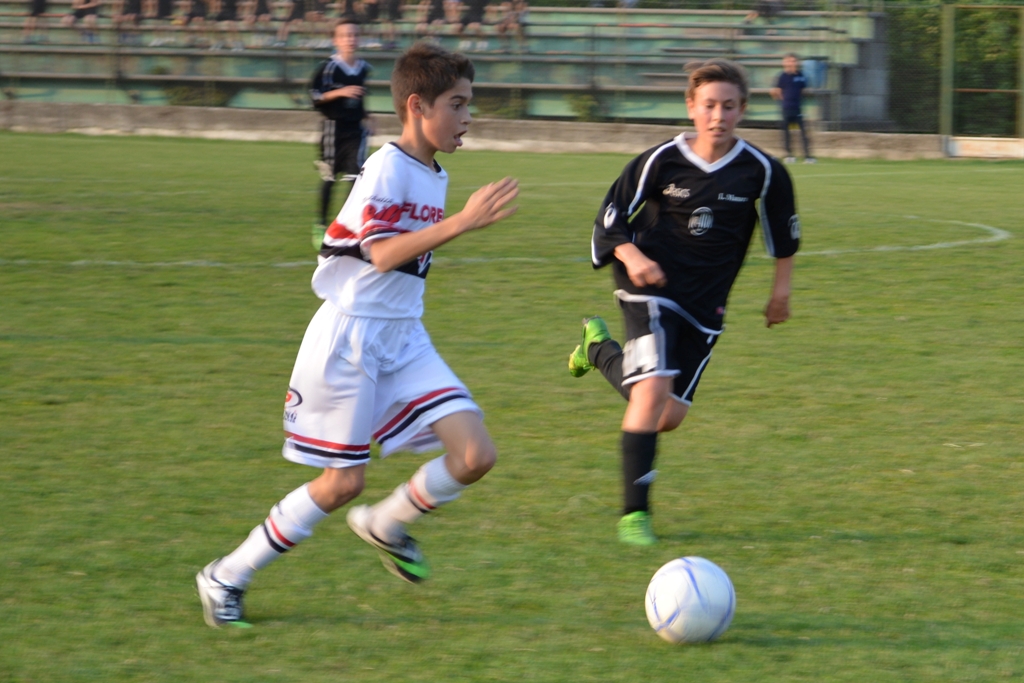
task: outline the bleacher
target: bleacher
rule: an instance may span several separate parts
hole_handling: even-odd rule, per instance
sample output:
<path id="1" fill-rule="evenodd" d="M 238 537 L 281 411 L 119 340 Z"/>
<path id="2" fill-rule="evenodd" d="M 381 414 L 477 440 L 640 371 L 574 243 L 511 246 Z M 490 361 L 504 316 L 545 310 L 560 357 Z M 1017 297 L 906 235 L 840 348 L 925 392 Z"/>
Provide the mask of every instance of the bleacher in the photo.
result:
<path id="1" fill-rule="evenodd" d="M 449 49 L 460 49 L 471 55 L 476 66 L 477 107 L 480 114 L 599 118 L 677 122 L 686 118 L 681 93 L 685 85 L 684 64 L 697 59 L 726 56 L 745 65 L 751 77 L 752 95 L 747 120 L 769 122 L 778 118 L 778 109 L 767 94 L 785 52 L 800 53 L 814 88 L 808 93 L 806 113 L 810 119 L 825 119 L 838 82 L 838 69 L 858 65 L 860 43 L 873 39 L 874 19 L 864 12 L 785 12 L 770 22 L 745 23 L 746 10 L 683 10 L 531 8 L 521 38 L 496 35 L 491 26 L 483 39 L 457 35 L 447 26 L 432 36 Z M 35 101 L 170 104 L 212 104 L 236 107 L 307 108 L 305 88 L 315 64 L 331 51 L 324 24 L 293 29 L 285 45 L 274 45 L 274 35 L 281 22 L 248 28 L 240 23 L 242 46 L 221 45 L 229 35 L 211 21 L 199 29 L 146 20 L 138 27 L 115 27 L 105 7 L 94 31 L 60 26 L 60 17 L 67 13 L 71 0 L 49 0 L 49 14 L 29 43 L 24 34 L 27 1 L 0 0 L 0 84 L 4 97 Z M 397 27 L 397 45 L 384 47 L 371 29 L 361 55 L 374 66 L 368 101 L 371 110 L 390 111 L 389 76 L 395 56 L 422 35 L 417 32 L 419 6 L 409 5 Z M 288 4 L 277 2 L 274 16 L 285 17 Z"/>

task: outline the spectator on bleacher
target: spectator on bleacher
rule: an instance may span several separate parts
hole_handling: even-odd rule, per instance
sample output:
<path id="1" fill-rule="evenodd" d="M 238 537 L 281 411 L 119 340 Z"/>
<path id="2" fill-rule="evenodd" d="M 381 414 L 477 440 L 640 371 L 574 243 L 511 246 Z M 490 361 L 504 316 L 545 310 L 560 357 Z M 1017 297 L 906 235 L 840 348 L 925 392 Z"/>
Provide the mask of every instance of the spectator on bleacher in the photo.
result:
<path id="1" fill-rule="evenodd" d="M 188 11 L 179 18 L 178 23 L 189 30 L 192 36 L 189 40 L 190 46 L 203 47 L 207 47 L 211 44 L 206 29 L 205 22 L 209 13 L 209 9 L 206 0 L 189 0 L 185 8 Z"/>
<path id="2" fill-rule="evenodd" d="M 416 27 L 417 33 L 421 34 L 432 33 L 440 31 L 446 23 L 445 6 L 444 0 L 421 0 L 419 7 L 420 19 Z"/>
<path id="3" fill-rule="evenodd" d="M 464 4 L 462 0 L 444 0 L 445 22 L 450 25 L 457 25 L 463 13 Z"/>
<path id="4" fill-rule="evenodd" d="M 174 0 L 143 0 L 143 11 L 142 18 L 155 20 L 156 24 L 152 39 L 148 45 L 152 47 L 160 46 L 174 41 L 168 36 L 167 25 L 174 21 Z"/>
<path id="5" fill-rule="evenodd" d="M 158 20 L 169 20 L 173 19 L 174 11 L 174 0 L 146 0 L 146 16 Z"/>
<path id="6" fill-rule="evenodd" d="M 174 25 L 177 20 L 177 16 L 179 12 L 179 8 L 183 6 L 183 0 L 143 0 L 144 14 L 145 18 L 154 20 L 158 22 L 164 22 L 168 26 Z"/>
<path id="7" fill-rule="evenodd" d="M 107 5 L 109 9 L 112 22 L 116 25 L 122 13 L 125 6 L 125 0 L 107 0 Z"/>
<path id="8" fill-rule="evenodd" d="M 744 23 L 752 23 L 759 17 L 764 18 L 767 24 L 771 24 L 773 19 L 780 14 L 783 8 L 783 4 L 782 0 L 758 0 L 754 7 L 744 19 Z"/>
<path id="9" fill-rule="evenodd" d="M 774 87 L 769 90 L 773 99 L 781 102 L 783 143 L 786 151 L 785 162 L 794 163 L 797 159 L 793 156 L 790 135 L 790 127 L 792 123 L 798 124 L 801 135 L 805 157 L 805 163 L 815 163 L 815 159 L 811 154 L 809 141 L 802 113 L 802 92 L 808 85 L 808 80 L 801 71 L 799 57 L 793 53 L 787 53 L 783 59 L 783 71 L 777 76 Z"/>
<path id="10" fill-rule="evenodd" d="M 271 45 L 274 47 L 286 47 L 289 35 L 293 28 L 297 28 L 302 22 L 305 16 L 305 0 L 291 0 L 289 11 L 277 33 L 275 42 Z"/>
<path id="11" fill-rule="evenodd" d="M 72 0 L 71 12 L 65 15 L 62 20 L 62 25 L 67 27 L 74 26 L 80 19 L 86 32 L 83 35 L 87 42 L 92 43 L 99 41 L 95 32 L 99 8 L 101 4 L 101 0 Z"/>
<path id="12" fill-rule="evenodd" d="M 382 47 L 386 49 L 394 49 L 397 45 L 395 23 L 401 20 L 401 0 L 363 0 L 361 12 L 357 14 L 363 26 L 376 28 L 363 28 L 368 40 L 363 47 Z M 372 34 L 376 32 L 376 37 Z"/>
<path id="13" fill-rule="evenodd" d="M 476 37 L 477 41 L 475 49 L 480 50 L 487 49 L 488 43 L 484 38 L 483 26 L 485 14 L 489 0 L 466 0 L 465 9 L 455 25 L 457 33 L 461 36 L 466 36 L 468 32 Z M 459 42 L 459 50 L 466 50 L 474 48 L 474 44 L 471 39 L 467 38 Z"/>
<path id="14" fill-rule="evenodd" d="M 30 43 L 38 42 L 45 39 L 45 37 L 36 38 L 39 17 L 43 16 L 47 10 L 47 0 L 29 0 L 29 12 L 24 26 L 23 35 L 23 43 Z"/>
<path id="15" fill-rule="evenodd" d="M 242 50 L 244 46 L 239 35 L 238 26 L 238 9 L 237 0 L 220 0 L 218 11 L 214 18 L 218 25 L 221 31 L 226 31 L 228 35 L 228 43 L 233 50 Z"/>
<path id="16" fill-rule="evenodd" d="M 124 0 L 115 5 L 112 15 L 113 24 L 118 33 L 118 42 L 124 44 L 137 44 L 141 39 L 141 35 L 137 29 L 143 17 L 142 0 Z"/>
<path id="17" fill-rule="evenodd" d="M 260 24 L 263 29 L 269 28 L 270 23 L 273 19 L 272 11 L 267 0 L 250 0 L 244 7 L 244 20 L 248 32 L 252 33 L 254 31 L 256 24 Z M 265 45 L 265 41 L 262 39 L 254 39 L 257 45 Z M 252 48 L 256 45 L 250 45 Z"/>
<path id="18" fill-rule="evenodd" d="M 314 25 L 312 29 L 318 32 L 326 29 L 324 22 L 326 21 L 327 7 L 327 0 L 307 0 L 306 5 L 306 13 L 305 17 L 306 21 Z M 325 39 L 319 42 L 324 47 L 328 47 L 331 43 Z"/>
<path id="19" fill-rule="evenodd" d="M 324 15 L 323 8 L 319 0 L 292 0 L 290 12 L 278 32 L 274 47 L 285 47 L 291 31 L 306 23 L 310 24 L 314 27 L 324 21 Z"/>
<path id="20" fill-rule="evenodd" d="M 373 34 L 378 30 L 377 27 L 380 14 L 380 4 L 379 0 L 363 0 L 357 9 L 354 8 L 353 16 L 358 17 L 363 29 L 364 41 L 361 46 L 368 48 L 380 47 L 382 42 L 382 37 L 380 40 Z M 342 13 L 342 17 L 346 16 L 346 13 Z"/>
<path id="21" fill-rule="evenodd" d="M 525 25 L 527 21 L 529 8 L 526 0 L 511 0 L 502 4 L 503 16 L 494 29 L 501 37 L 514 36 L 521 48 L 525 41 Z"/>

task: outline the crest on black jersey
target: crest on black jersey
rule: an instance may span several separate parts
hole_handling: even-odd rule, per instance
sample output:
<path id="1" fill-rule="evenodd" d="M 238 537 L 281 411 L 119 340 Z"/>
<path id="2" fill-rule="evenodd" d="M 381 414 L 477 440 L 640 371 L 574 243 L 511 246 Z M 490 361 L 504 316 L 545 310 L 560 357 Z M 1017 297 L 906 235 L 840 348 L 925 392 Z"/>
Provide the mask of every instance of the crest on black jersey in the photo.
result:
<path id="1" fill-rule="evenodd" d="M 700 236 L 706 233 L 713 225 L 714 218 L 712 210 L 707 207 L 700 207 L 692 213 L 688 223 L 688 229 L 691 234 L 695 236 Z"/>

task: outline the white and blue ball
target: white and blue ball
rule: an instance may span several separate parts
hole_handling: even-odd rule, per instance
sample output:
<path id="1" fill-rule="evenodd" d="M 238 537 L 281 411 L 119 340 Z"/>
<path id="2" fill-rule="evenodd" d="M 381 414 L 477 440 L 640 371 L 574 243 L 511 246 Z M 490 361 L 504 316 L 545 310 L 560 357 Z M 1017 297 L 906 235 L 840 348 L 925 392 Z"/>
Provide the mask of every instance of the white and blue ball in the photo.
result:
<path id="1" fill-rule="evenodd" d="M 733 618 L 736 600 L 733 586 L 727 574 L 713 562 L 700 557 L 684 557 L 670 561 L 659 569 L 652 578 L 647 589 L 645 605 L 649 623 L 660 637 L 672 643 L 693 643 L 713 641 L 726 631 Z"/>

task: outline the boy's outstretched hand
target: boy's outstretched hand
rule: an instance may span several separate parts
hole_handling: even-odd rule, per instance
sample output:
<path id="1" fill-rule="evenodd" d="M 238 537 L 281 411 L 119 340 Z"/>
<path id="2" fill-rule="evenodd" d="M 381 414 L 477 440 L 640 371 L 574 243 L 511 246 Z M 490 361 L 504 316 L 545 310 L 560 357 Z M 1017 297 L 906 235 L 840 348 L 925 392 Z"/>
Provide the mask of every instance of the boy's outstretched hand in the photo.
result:
<path id="1" fill-rule="evenodd" d="M 512 178 L 505 179 L 486 185 L 472 194 L 462 211 L 428 227 L 415 231 L 376 240 L 370 243 L 370 260 L 379 272 L 388 272 L 448 242 L 463 233 L 490 225 L 514 214 L 519 207 L 506 205 L 518 196 L 518 181 Z"/>
<path id="2" fill-rule="evenodd" d="M 789 319 L 790 315 L 789 301 L 788 297 L 772 297 L 764 309 L 764 313 L 767 327 L 782 323 Z"/>
<path id="3" fill-rule="evenodd" d="M 511 216 L 518 210 L 518 206 L 506 206 L 517 197 L 519 192 L 518 180 L 507 177 L 499 181 L 483 186 L 471 195 L 461 213 L 465 221 L 465 231 L 482 228 Z"/>

